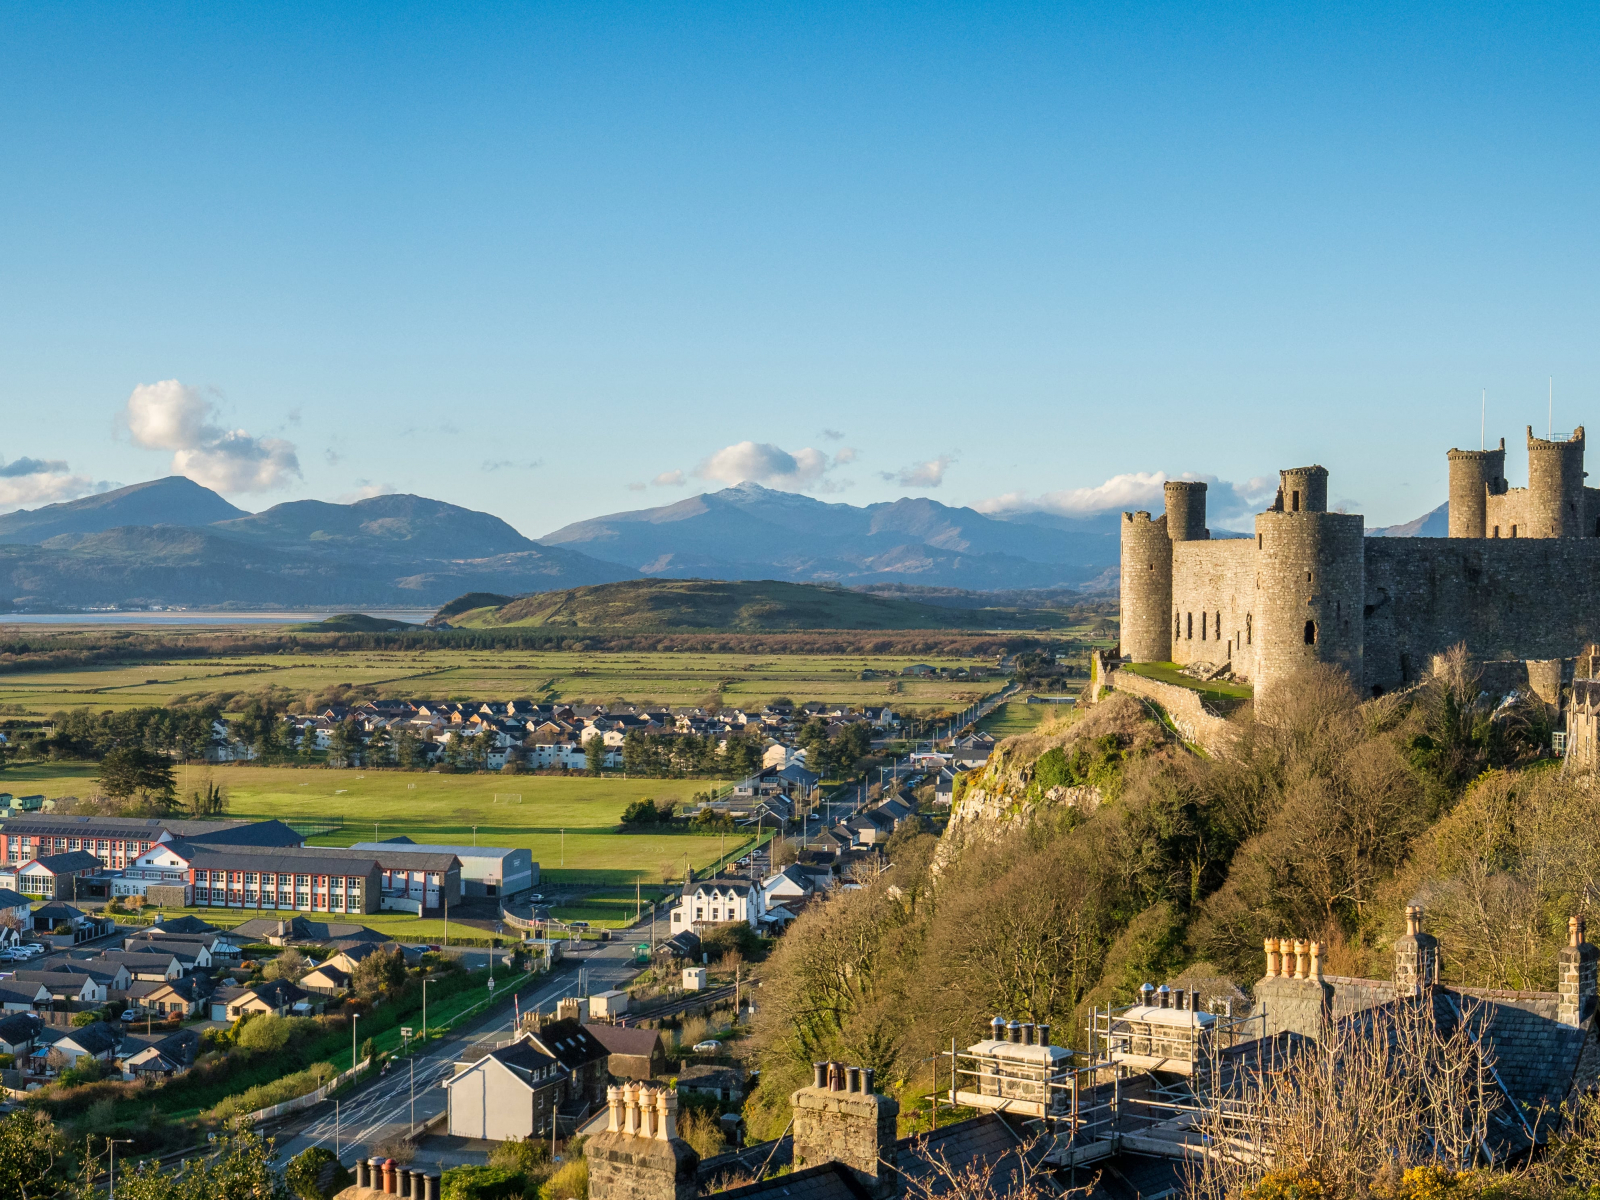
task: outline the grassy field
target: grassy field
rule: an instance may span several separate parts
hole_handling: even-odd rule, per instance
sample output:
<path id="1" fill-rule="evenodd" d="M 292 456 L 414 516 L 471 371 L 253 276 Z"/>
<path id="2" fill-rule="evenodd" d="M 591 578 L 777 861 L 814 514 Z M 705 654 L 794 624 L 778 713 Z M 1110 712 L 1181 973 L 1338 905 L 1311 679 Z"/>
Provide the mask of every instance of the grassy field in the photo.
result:
<path id="1" fill-rule="evenodd" d="M 637 878 L 647 884 L 682 878 L 686 860 L 700 873 L 718 859 L 724 840 L 714 835 L 616 833 L 623 808 L 642 797 L 683 801 L 715 784 L 704 780 L 637 780 L 556 776 L 444 775 L 413 772 L 236 766 L 178 768 L 181 794 L 194 790 L 208 775 L 227 789 L 231 814 L 308 821 L 339 817 L 346 823 L 341 833 L 311 838 L 312 844 L 341 845 L 405 835 L 417 842 L 529 847 L 542 870 L 542 890 L 591 883 L 631 888 Z M 42 793 L 50 797 L 90 794 L 97 767 L 92 763 L 20 764 L 0 772 L 0 789 L 17 794 Z M 753 839 L 749 834 L 729 834 L 725 851 L 734 855 Z"/>
<path id="2" fill-rule="evenodd" d="M 1004 680 L 975 681 L 905 678 L 860 680 L 863 668 L 892 673 L 915 662 L 951 667 L 980 665 L 975 660 L 903 656 L 763 655 L 657 652 L 427 651 L 347 651 L 211 658 L 89 667 L 75 670 L 0 674 L 0 714 L 38 717 L 66 708 L 118 709 L 256 691 L 272 686 L 298 698 L 319 696 L 339 684 L 367 690 L 379 697 L 477 700 L 521 698 L 599 703 L 617 700 L 674 705 L 699 705 L 713 698 L 726 707 L 759 706 L 777 697 L 853 705 L 890 704 L 903 711 L 958 709 L 1004 686 Z"/>
<path id="3" fill-rule="evenodd" d="M 1040 704 L 1031 705 L 1024 702 L 1009 702 L 999 706 L 979 723 L 979 728 L 998 739 L 1030 731 L 1042 722 L 1046 716 L 1070 707 Z"/>

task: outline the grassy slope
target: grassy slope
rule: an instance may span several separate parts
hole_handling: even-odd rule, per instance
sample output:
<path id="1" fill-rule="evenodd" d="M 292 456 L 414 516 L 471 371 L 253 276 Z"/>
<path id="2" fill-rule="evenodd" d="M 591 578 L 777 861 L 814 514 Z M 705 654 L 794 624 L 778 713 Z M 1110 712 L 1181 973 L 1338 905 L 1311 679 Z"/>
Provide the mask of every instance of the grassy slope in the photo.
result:
<path id="1" fill-rule="evenodd" d="M 789 630 L 857 629 L 887 630 L 981 628 L 1017 625 L 1016 615 L 986 610 L 959 610 L 910 601 L 889 599 L 838 588 L 774 581 L 637 580 L 523 596 L 497 609 L 475 609 L 460 615 L 453 624 L 482 627 L 551 626 L 616 630 L 709 629 L 747 632 Z"/>
<path id="2" fill-rule="evenodd" d="M 586 881 L 631 886 L 637 877 L 647 884 L 662 881 L 664 867 L 680 878 L 686 854 L 698 872 L 717 859 L 722 840 L 715 836 L 615 833 L 623 808 L 643 796 L 682 801 L 714 784 L 704 780 L 633 780 L 557 776 L 441 775 L 409 772 L 223 766 L 208 772 L 228 790 L 233 814 L 308 820 L 341 815 L 347 823 L 341 834 L 311 839 L 315 844 L 345 845 L 374 838 L 407 835 L 419 842 L 479 844 L 530 847 L 549 887 Z M 0 772 L 0 788 L 19 794 L 42 792 L 49 796 L 88 794 L 96 772 L 93 763 L 19 765 Z M 193 766 L 179 769 L 180 790 L 193 790 L 209 769 Z M 743 834 L 726 838 L 730 854 L 749 839 Z M 522 794 L 522 803 L 495 800 L 496 794 Z"/>
<path id="3" fill-rule="evenodd" d="M 1000 705 L 979 723 L 979 728 L 998 739 L 1030 731 L 1043 722 L 1047 715 L 1060 715 L 1061 711 L 1069 707 L 1039 704 L 1031 705 L 1024 702 L 1009 702 Z"/>

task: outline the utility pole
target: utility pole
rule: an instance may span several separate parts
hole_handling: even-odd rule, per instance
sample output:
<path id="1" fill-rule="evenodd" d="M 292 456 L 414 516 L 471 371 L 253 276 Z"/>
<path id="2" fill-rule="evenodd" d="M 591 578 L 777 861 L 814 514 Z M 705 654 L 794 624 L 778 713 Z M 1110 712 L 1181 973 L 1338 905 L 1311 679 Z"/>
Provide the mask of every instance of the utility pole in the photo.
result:
<path id="1" fill-rule="evenodd" d="M 415 1055 L 411 1055 L 409 1058 L 410 1068 L 410 1130 L 415 1131 Z"/>
<path id="2" fill-rule="evenodd" d="M 352 1028 L 352 1071 L 357 1064 L 357 1031 L 359 1018 L 361 1014 L 353 1013 L 351 1022 Z"/>

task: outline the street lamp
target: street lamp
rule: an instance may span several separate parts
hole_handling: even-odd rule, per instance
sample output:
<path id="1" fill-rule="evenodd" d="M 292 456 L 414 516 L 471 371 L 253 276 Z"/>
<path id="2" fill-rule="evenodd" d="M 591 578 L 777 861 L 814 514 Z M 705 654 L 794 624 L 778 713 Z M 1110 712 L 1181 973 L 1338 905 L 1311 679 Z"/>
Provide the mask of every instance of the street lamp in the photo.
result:
<path id="1" fill-rule="evenodd" d="M 116 1144 L 133 1144 L 133 1139 L 121 1139 L 107 1138 L 110 1154 L 110 1162 L 108 1174 L 108 1200 L 114 1200 L 114 1160 Z"/>
<path id="2" fill-rule="evenodd" d="M 428 1033 L 427 1016 L 427 986 L 432 980 L 424 977 L 423 984 L 423 1020 L 421 1034 L 422 1038 L 425 1044 Z"/>
<path id="3" fill-rule="evenodd" d="M 361 1013 L 352 1013 L 352 1070 L 354 1070 L 357 1064 L 357 1025 Z"/>

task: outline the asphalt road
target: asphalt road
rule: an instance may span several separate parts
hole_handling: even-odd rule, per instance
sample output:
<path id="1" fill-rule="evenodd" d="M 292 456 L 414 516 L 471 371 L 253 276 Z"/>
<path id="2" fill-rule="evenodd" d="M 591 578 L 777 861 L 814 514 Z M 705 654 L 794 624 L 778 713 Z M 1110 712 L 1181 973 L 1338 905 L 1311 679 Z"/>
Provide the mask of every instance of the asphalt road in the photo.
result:
<path id="1" fill-rule="evenodd" d="M 332 1101 L 310 1109 L 310 1119 L 277 1128 L 278 1152 L 287 1158 L 315 1145 L 334 1148 L 337 1127 L 338 1151 L 345 1162 L 370 1154 L 370 1146 L 410 1127 L 414 1105 L 415 1121 L 419 1124 L 445 1110 L 447 1094 L 440 1084 L 454 1074 L 453 1065 L 472 1044 L 505 1041 L 512 1036 L 516 1010 L 511 1007 L 458 1029 L 438 1041 L 428 1052 L 394 1064 L 388 1073 L 339 1099 L 337 1115 Z M 563 997 L 578 994 L 581 965 L 588 994 L 623 985 L 639 971 L 632 961 L 632 941 L 605 942 L 565 960 L 557 974 L 528 987 L 520 995 L 521 1010 L 550 1009 Z"/>

